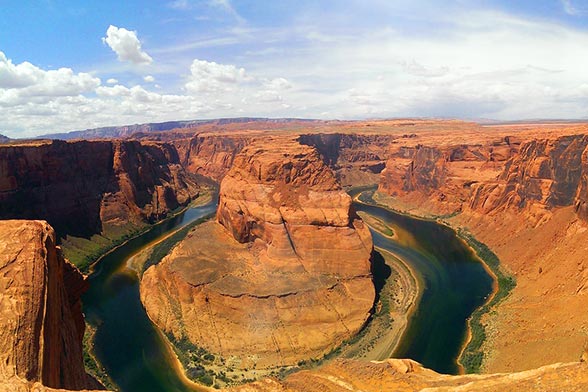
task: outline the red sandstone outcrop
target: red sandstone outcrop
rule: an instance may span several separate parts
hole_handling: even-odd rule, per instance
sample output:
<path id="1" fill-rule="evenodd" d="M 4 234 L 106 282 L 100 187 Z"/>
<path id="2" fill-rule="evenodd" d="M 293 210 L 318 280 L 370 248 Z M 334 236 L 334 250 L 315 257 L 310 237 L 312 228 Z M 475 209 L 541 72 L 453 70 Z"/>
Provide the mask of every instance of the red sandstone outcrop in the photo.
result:
<path id="1" fill-rule="evenodd" d="M 525 210 L 530 219 L 536 223 L 540 222 L 548 218 L 553 208 L 575 205 L 578 214 L 581 218 L 586 219 L 586 204 L 587 196 L 586 187 L 587 169 L 586 158 L 588 143 L 588 137 L 584 135 L 577 135 L 550 139 L 534 140 L 524 144 L 521 148 L 519 153 L 506 163 L 503 171 L 496 181 L 484 183 L 474 186 L 469 206 L 472 211 L 487 214 L 493 214 L 506 209 Z"/>
<path id="2" fill-rule="evenodd" d="M 0 390 L 27 390 L 35 381 L 49 387 L 79 390 L 94 385 L 85 372 L 82 357 L 82 339 L 85 326 L 81 310 L 80 296 L 86 288 L 86 282 L 78 270 L 64 259 L 59 248 L 55 246 L 56 236 L 52 228 L 45 221 L 30 221 L 9 220 L 0 222 L 0 312 Z"/>
<path id="3" fill-rule="evenodd" d="M 286 139 L 278 139 L 269 143 L 248 145 L 235 159 L 233 166 L 222 182 L 217 217 L 219 223 L 211 222 L 198 226 L 159 264 L 146 270 L 141 285 L 141 298 L 151 319 L 162 329 L 177 339 L 186 338 L 195 344 L 233 362 L 237 367 L 262 369 L 295 364 L 301 360 L 320 357 L 359 331 L 366 321 L 372 308 L 375 294 L 370 271 L 372 243 L 368 229 L 351 209 L 351 199 L 342 189 L 315 149 Z"/>
<path id="4" fill-rule="evenodd" d="M 187 171 L 196 174 L 200 174 L 220 182 L 224 176 L 232 166 L 234 158 L 250 141 L 250 137 L 235 135 L 207 135 L 201 136 L 197 135 L 191 139 L 181 147 L 178 147 L 182 162 Z"/>
<path id="5" fill-rule="evenodd" d="M 289 376 L 283 381 L 269 379 L 230 389 L 236 392 L 342 392 L 354 391 L 375 392 L 387 391 L 404 392 L 449 392 L 453 391 L 474 392 L 512 391 L 575 392 L 588 390 L 588 366 L 584 363 L 560 363 L 518 373 L 449 376 L 439 374 L 423 367 L 417 362 L 406 359 L 390 359 L 382 362 L 363 362 L 351 360 L 339 360 L 317 370 L 300 372 Z"/>
<path id="6" fill-rule="evenodd" d="M 506 137 L 501 140 L 485 144 L 444 146 L 438 147 L 423 145 L 409 146 L 399 145 L 391 148 L 390 154 L 380 178 L 379 187 L 380 191 L 393 196 L 409 196 L 416 204 L 423 203 L 429 204 L 430 210 L 446 213 L 460 211 L 465 203 L 468 203 L 472 186 L 477 183 L 493 179 L 499 174 L 507 159 L 516 153 L 518 145 L 512 138 Z"/>
<path id="7" fill-rule="evenodd" d="M 396 137 L 384 134 L 378 135 L 333 133 L 325 134 L 315 133 L 317 134 L 304 134 L 299 137 L 299 142 L 316 148 L 327 165 L 334 170 L 338 180 L 343 186 L 355 186 L 378 183 L 379 174 L 384 168 L 390 144 Z"/>
<path id="8" fill-rule="evenodd" d="M 187 203 L 198 193 L 195 183 L 188 178 L 180 164 L 176 149 L 171 144 L 133 141 L 84 141 L 72 142 L 55 141 L 20 145 L 8 145 L 0 147 L 0 218 L 46 219 L 60 234 L 85 237 L 104 232 L 107 225 L 118 226 L 151 222 L 164 217 L 169 211 Z"/>

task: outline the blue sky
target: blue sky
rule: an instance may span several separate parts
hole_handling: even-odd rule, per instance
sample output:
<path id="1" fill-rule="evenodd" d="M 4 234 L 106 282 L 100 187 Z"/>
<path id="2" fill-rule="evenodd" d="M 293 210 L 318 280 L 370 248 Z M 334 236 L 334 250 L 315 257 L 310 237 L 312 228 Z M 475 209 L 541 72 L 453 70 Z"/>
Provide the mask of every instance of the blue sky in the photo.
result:
<path id="1" fill-rule="evenodd" d="M 0 1 L 0 133 L 16 137 L 102 126 L 185 119 L 251 116 L 358 119 L 407 116 L 510 119 L 588 117 L 588 0 L 514 1 L 464 0 L 442 1 L 422 0 L 276 1 L 202 0 L 136 1 Z"/>

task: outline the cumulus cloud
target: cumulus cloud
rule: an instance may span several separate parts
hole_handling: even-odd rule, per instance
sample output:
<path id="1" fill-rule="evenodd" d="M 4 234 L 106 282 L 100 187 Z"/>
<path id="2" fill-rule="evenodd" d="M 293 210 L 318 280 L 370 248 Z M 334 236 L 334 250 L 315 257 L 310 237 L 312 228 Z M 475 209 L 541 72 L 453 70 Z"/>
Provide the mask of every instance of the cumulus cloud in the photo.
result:
<path id="1" fill-rule="evenodd" d="M 197 60 L 193 62 L 186 90 L 183 94 L 163 94 L 138 85 L 126 86 L 113 78 L 103 86 L 98 78 L 86 73 L 75 73 L 70 69 L 44 70 L 30 63 L 15 64 L 0 51 L 0 130 L 13 137 L 21 137 L 70 130 L 131 123 L 166 121 L 182 118 L 223 117 L 245 113 L 272 114 L 276 108 L 286 110 L 280 93 L 291 88 L 289 82 L 282 78 L 269 78 L 248 74 L 244 69 L 233 65 Z"/>
<path id="2" fill-rule="evenodd" d="M 195 59 L 192 63 L 190 69 L 191 73 L 188 81 L 185 86 L 187 91 L 191 93 L 230 91 L 238 84 L 251 79 L 246 73 L 245 68 L 238 68 L 233 65 L 220 64 L 203 60 Z"/>
<path id="3" fill-rule="evenodd" d="M 101 39 L 106 44 L 116 53 L 119 60 L 131 62 L 135 64 L 150 64 L 154 61 L 147 53 L 142 50 L 141 43 L 138 38 L 136 32 L 110 25 L 106 32 L 106 36 Z"/>
<path id="4" fill-rule="evenodd" d="M 148 76 L 144 76 L 144 78 L 143 78 L 145 82 L 152 83 L 156 80 L 155 79 L 152 75 L 146 75 Z"/>
<path id="5" fill-rule="evenodd" d="M 87 73 L 75 73 L 69 68 L 62 68 L 55 70 L 43 70 L 28 62 L 15 64 L 0 51 L 0 105 L 13 106 L 25 101 L 32 100 L 39 102 L 47 101 L 54 97 L 73 96 L 92 91 L 101 84 L 101 80 Z"/>

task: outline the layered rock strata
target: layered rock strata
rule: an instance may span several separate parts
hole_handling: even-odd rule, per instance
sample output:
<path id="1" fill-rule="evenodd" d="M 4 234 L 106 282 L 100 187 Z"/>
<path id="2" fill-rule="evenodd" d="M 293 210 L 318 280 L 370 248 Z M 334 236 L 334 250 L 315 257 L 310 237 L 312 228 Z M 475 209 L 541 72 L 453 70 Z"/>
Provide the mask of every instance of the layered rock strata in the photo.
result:
<path id="1" fill-rule="evenodd" d="M 409 146 L 400 145 L 392 147 L 385 168 L 380 175 L 379 191 L 397 197 L 410 199 L 415 205 L 426 204 L 431 211 L 441 213 L 452 213 L 460 211 L 469 201 L 472 188 L 475 184 L 482 183 L 495 179 L 506 164 L 507 160 L 515 154 L 518 148 L 518 142 L 509 137 L 505 137 L 500 140 L 485 144 L 444 146 L 440 147 L 423 145 Z"/>
<path id="2" fill-rule="evenodd" d="M 587 156 L 588 136 L 582 135 L 573 135 L 552 139 L 541 139 L 528 142 L 522 146 L 519 153 L 506 163 L 504 169 L 496 181 L 483 183 L 474 187 L 469 206 L 471 210 L 485 214 L 494 214 L 506 209 L 525 210 L 527 215 L 538 223 L 550 216 L 550 211 L 554 208 L 574 205 L 579 217 L 586 220 L 588 216 L 586 204 L 588 199 L 587 187 L 588 169 L 588 160 Z"/>
<path id="3" fill-rule="evenodd" d="M 327 134 L 316 133 L 301 135 L 298 140 L 303 144 L 315 147 L 325 162 L 335 173 L 339 182 L 344 186 L 354 186 L 378 183 L 379 173 L 384 169 L 389 147 L 396 136 L 383 134 L 379 135 L 333 133 Z"/>
<path id="4" fill-rule="evenodd" d="M 146 270 L 141 285 L 141 298 L 151 319 L 162 329 L 177 340 L 184 338 L 232 362 L 238 367 L 269 368 L 295 364 L 300 361 L 320 357 L 359 331 L 368 318 L 375 296 L 370 270 L 372 242 L 368 229 L 352 210 L 350 197 L 341 189 L 332 172 L 322 161 L 315 149 L 284 139 L 278 139 L 267 148 L 262 144 L 252 144 L 236 156 L 233 166 L 222 182 L 216 222 L 205 223 L 196 228 L 159 264 Z"/>
<path id="5" fill-rule="evenodd" d="M 588 234 L 585 217 L 587 153 L 588 137 L 582 134 L 528 140 L 521 144 L 520 151 L 515 153 L 506 161 L 497 161 L 502 167 L 494 177 L 488 178 L 475 177 L 476 171 L 468 179 L 475 180 L 463 194 L 463 200 L 459 205 L 460 214 L 446 220 L 455 226 L 467 229 L 479 240 L 488 245 L 501 261 L 501 268 L 516 279 L 516 286 L 508 298 L 502 301 L 491 313 L 484 316 L 485 334 L 483 371 L 498 372 L 527 370 L 552 363 L 578 360 L 586 345 L 586 328 L 588 317 L 582 312 L 576 312 L 588 305 L 588 271 L 584 256 Z M 450 206 L 451 198 L 441 201 L 436 196 L 440 191 L 447 195 L 449 180 L 436 189 L 432 186 L 424 186 L 421 191 L 404 191 L 404 181 L 391 182 L 389 169 L 382 174 L 381 192 L 394 196 L 387 199 L 381 197 L 380 202 L 389 202 L 392 207 L 422 215 L 443 211 L 443 206 Z M 447 175 L 451 176 L 451 159 L 445 159 L 438 167 L 445 167 Z M 392 157 L 388 163 L 387 168 L 399 163 Z"/>
<path id="6" fill-rule="evenodd" d="M 191 173 L 203 175 L 220 182 L 232 166 L 235 156 L 251 141 L 251 137 L 235 135 L 198 135 L 188 140 L 182 147 L 178 147 L 184 167 Z"/>
<path id="7" fill-rule="evenodd" d="M 453 391 L 474 392 L 514 391 L 577 392 L 588 389 L 588 366 L 584 363 L 560 363 L 518 373 L 509 373 L 451 376 L 439 374 L 423 367 L 415 361 L 404 359 L 390 359 L 382 362 L 364 362 L 349 360 L 339 360 L 318 370 L 298 372 L 288 377 L 283 381 L 268 379 L 232 389 L 230 391 L 255 392 L 341 392 L 355 391 L 374 392 L 387 391 L 410 392 L 449 392 Z"/>
<path id="8" fill-rule="evenodd" d="M 46 219 L 62 235 L 70 235 L 87 238 L 92 235 L 104 232 L 106 226 L 122 226 L 130 224 L 142 224 L 160 219 L 170 211 L 190 201 L 197 193 L 196 183 L 190 180 L 181 166 L 176 149 L 171 144 L 133 141 L 84 141 L 72 142 L 54 141 L 49 143 L 43 142 L 33 144 L 0 146 L 0 218 Z"/>
<path id="9" fill-rule="evenodd" d="M 0 222 L 0 313 L 0 390 L 26 391 L 34 382 L 48 387 L 81 390 L 95 384 L 84 371 L 82 352 L 82 340 L 85 326 L 81 310 L 80 296 L 85 290 L 87 284 L 80 272 L 63 257 L 59 248 L 55 246 L 56 238 L 54 230 L 44 221 L 5 220 Z"/>

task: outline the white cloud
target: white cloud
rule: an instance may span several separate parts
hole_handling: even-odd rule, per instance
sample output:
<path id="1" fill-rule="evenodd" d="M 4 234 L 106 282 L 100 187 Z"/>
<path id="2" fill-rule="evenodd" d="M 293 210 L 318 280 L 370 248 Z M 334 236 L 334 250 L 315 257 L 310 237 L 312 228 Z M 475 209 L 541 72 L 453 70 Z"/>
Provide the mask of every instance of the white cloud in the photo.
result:
<path id="1" fill-rule="evenodd" d="M 215 62 L 209 62 L 204 60 L 194 59 L 190 68 L 191 74 L 189 80 L 186 84 L 186 90 L 191 93 L 229 91 L 233 89 L 236 84 L 250 80 L 244 68 L 238 68 L 232 65 L 219 64 Z"/>
<path id="2" fill-rule="evenodd" d="M 264 87 L 270 90 L 286 90 L 292 88 L 292 84 L 287 80 L 284 78 L 280 77 L 265 82 Z"/>
<path id="3" fill-rule="evenodd" d="M 0 129 L 9 136 L 20 137 L 78 129 L 146 122 L 168 121 L 180 118 L 226 117 L 241 113 L 257 113 L 261 115 L 271 115 L 276 109 L 286 111 L 280 91 L 288 90 L 289 84 L 284 78 L 268 78 L 250 75 L 244 69 L 232 65 L 196 60 L 192 63 L 190 79 L 187 84 L 201 93 L 193 94 L 164 94 L 139 86 L 128 87 L 113 80 L 108 85 L 101 85 L 99 79 L 85 73 L 75 73 L 70 69 L 44 70 L 29 63 L 15 65 L 0 51 L 0 80 L 4 81 L 0 88 Z M 10 77 L 15 76 L 19 82 L 17 88 Z M 242 102 L 247 97 L 251 97 L 250 102 Z"/>
<path id="4" fill-rule="evenodd" d="M 118 82 L 118 80 L 114 78 L 110 78 L 105 82 L 108 84 L 117 84 Z"/>
<path id="5" fill-rule="evenodd" d="M 237 12 L 230 0 L 211 0 L 201 1 L 179 0 L 175 0 L 167 3 L 167 7 L 181 11 L 191 10 L 203 5 L 216 9 L 230 16 L 239 23 L 241 24 L 245 23 L 245 19 Z M 205 15 L 199 15 L 195 18 L 198 20 L 210 20 L 210 17 Z"/>
<path id="6" fill-rule="evenodd" d="M 28 62 L 15 65 L 4 53 L 0 52 L 0 106 L 15 106 L 25 102 L 41 103 L 49 101 L 55 97 L 73 96 L 92 91 L 101 84 L 101 80 L 87 73 L 75 73 L 69 68 L 63 68 L 45 71 Z"/>
<path id="7" fill-rule="evenodd" d="M 563 8 L 564 12 L 568 14 L 568 15 L 577 16 L 582 15 L 586 13 L 586 11 L 587 10 L 576 7 L 572 2 L 572 0 L 560 0 L 560 2 Z"/>
<path id="8" fill-rule="evenodd" d="M 128 61 L 137 64 L 151 64 L 153 60 L 147 53 L 142 50 L 140 42 L 135 31 L 130 31 L 124 28 L 120 28 L 110 25 L 106 33 L 106 37 L 102 37 L 102 41 L 110 47 L 117 55 L 120 61 Z"/>
<path id="9" fill-rule="evenodd" d="M 156 80 L 155 79 L 152 75 L 148 75 L 143 78 L 145 82 L 152 83 Z"/>
<path id="10" fill-rule="evenodd" d="M 233 17 L 239 22 L 241 23 L 245 22 L 244 18 L 241 17 L 241 16 L 236 10 L 232 4 L 230 0 L 209 0 L 208 3 L 210 6 L 218 8 L 224 11 Z"/>
<path id="11" fill-rule="evenodd" d="M 399 24 L 394 30 L 380 24 L 363 30 L 353 26 L 340 29 L 332 28 L 337 18 L 327 19 L 310 14 L 310 20 L 297 19 L 291 25 L 278 28 L 241 28 L 198 36 L 202 41 L 184 41 L 186 46 L 166 54 L 150 72 L 158 74 L 157 83 L 134 86 L 126 84 L 125 80 L 137 81 L 137 75 L 128 75 L 126 66 L 118 64 L 112 69 L 98 68 L 108 76 L 115 75 L 123 81 L 109 80 L 104 86 L 93 74 L 77 73 L 68 68 L 45 70 L 27 62 L 16 65 L 0 52 L 0 129 L 13 137 L 24 131 L 33 134 L 110 125 L 172 120 L 182 118 L 209 118 L 242 115 L 252 116 L 342 118 L 430 116 L 512 119 L 539 118 L 585 118 L 588 113 L 588 75 L 585 70 L 588 59 L 588 32 L 549 21 L 518 17 L 494 11 L 470 11 L 466 14 L 451 12 L 436 14 L 434 33 L 429 28 L 412 34 L 420 26 L 411 24 L 407 32 Z M 229 60 L 194 59 L 191 54 L 197 46 L 203 54 L 217 51 Z M 390 2 L 381 1 L 376 10 L 384 18 Z M 256 55 L 255 49 L 280 48 L 274 54 Z M 230 51 L 218 49 L 220 43 L 232 45 Z M 317 39 L 305 39 L 311 32 Z"/>

